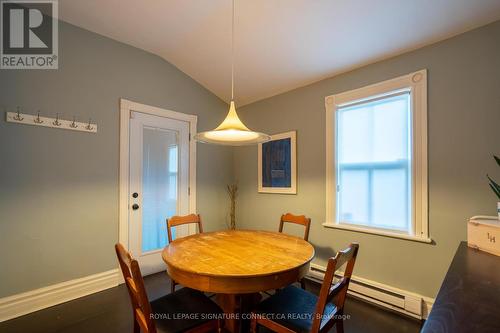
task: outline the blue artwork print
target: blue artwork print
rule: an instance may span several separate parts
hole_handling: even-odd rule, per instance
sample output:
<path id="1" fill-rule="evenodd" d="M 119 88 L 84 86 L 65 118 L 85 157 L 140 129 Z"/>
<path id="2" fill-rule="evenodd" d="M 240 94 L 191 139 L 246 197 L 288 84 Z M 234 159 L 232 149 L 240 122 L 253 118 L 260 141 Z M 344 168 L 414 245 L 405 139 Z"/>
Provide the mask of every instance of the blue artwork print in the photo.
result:
<path id="1" fill-rule="evenodd" d="M 291 187 L 291 139 L 288 138 L 275 140 L 262 144 L 262 187 L 277 187 L 282 188 Z"/>

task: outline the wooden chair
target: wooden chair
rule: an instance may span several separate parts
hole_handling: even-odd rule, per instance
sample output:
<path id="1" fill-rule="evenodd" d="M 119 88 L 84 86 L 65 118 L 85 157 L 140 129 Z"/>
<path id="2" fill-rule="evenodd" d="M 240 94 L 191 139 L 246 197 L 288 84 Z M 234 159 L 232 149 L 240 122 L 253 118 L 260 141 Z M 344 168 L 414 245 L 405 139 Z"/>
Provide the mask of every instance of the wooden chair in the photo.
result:
<path id="1" fill-rule="evenodd" d="M 284 223 L 291 223 L 301 225 L 303 225 L 305 228 L 303 240 L 308 241 L 311 219 L 306 217 L 303 215 L 295 215 L 288 213 L 281 215 L 279 227 L 279 232 L 282 233 L 283 231 Z M 306 280 L 302 279 L 298 282 L 300 282 L 302 289 L 305 289 L 305 281 Z"/>
<path id="2" fill-rule="evenodd" d="M 311 219 L 306 217 L 303 215 L 299 215 L 299 216 L 288 213 L 286 213 L 281 216 L 279 228 L 279 232 L 282 233 L 283 229 L 284 223 L 291 223 L 295 224 L 302 225 L 305 227 L 304 237 L 303 237 L 305 241 L 308 241 Z"/>
<path id="3" fill-rule="evenodd" d="M 335 257 L 329 259 L 323 283 L 318 296 L 297 287 L 289 286 L 260 303 L 252 313 L 251 331 L 255 333 L 258 325 L 262 325 L 273 331 L 282 333 L 301 332 L 323 333 L 328 331 L 336 324 L 336 332 L 343 333 L 343 321 L 344 305 L 349 284 L 352 274 L 359 247 L 358 243 L 351 243 L 348 248 L 337 253 Z M 346 264 L 343 276 L 332 285 L 335 271 L 344 265 Z"/>
<path id="4" fill-rule="evenodd" d="M 200 215 L 196 214 L 192 214 L 184 216 L 173 216 L 169 219 L 166 220 L 167 226 L 167 232 L 169 244 L 173 241 L 172 236 L 171 228 L 187 224 L 198 224 L 199 233 L 203 233 L 202 221 Z M 175 288 L 178 284 L 171 278 L 171 293 L 175 292 Z"/>
<path id="5" fill-rule="evenodd" d="M 115 247 L 119 263 L 129 294 L 131 300 L 134 319 L 134 333 L 155 333 L 199 332 L 220 331 L 220 321 L 216 319 L 211 320 L 205 319 L 210 314 L 215 314 L 211 317 L 221 316 L 222 312 L 219 307 L 202 293 L 192 289 L 184 288 L 174 293 L 169 294 L 150 303 L 148 300 L 142 275 L 137 261 L 135 261 L 119 242 Z M 190 319 L 185 318 L 179 319 L 181 315 L 189 315 L 194 314 Z M 208 314 L 204 317 L 202 314 Z"/>

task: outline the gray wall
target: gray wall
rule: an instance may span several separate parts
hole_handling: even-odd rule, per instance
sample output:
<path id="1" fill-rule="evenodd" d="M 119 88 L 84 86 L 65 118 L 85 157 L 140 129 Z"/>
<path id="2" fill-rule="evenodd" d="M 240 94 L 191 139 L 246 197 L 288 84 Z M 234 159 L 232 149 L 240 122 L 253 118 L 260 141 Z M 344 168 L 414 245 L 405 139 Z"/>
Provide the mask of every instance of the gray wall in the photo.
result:
<path id="1" fill-rule="evenodd" d="M 90 117 L 100 125 L 97 135 L 37 127 L 16 125 L 0 121 L 0 279 L 0 297 L 9 295 L 108 270 L 117 267 L 113 246 L 118 239 L 118 197 L 119 97 L 180 112 L 199 115 L 198 129 L 214 128 L 228 110 L 226 104 L 169 63 L 154 55 L 70 25 L 60 23 L 60 69 L 52 71 L 36 70 L 0 70 L 0 112 L 13 111 L 18 104 L 27 113 L 34 113 L 39 109 L 43 115 L 55 116 L 56 111 L 62 113 L 62 118 L 71 119 L 73 115 L 83 122 Z M 203 215 L 207 230 L 223 228 L 225 224 L 227 199 L 224 186 L 232 180 L 232 149 L 198 144 L 198 211 Z"/>
<path id="2" fill-rule="evenodd" d="M 361 251 L 355 274 L 369 279 L 434 297 L 458 244 L 466 238 L 465 219 L 476 214 L 495 214 L 495 198 L 488 188 L 484 174 L 490 172 L 499 176 L 490 154 L 500 154 L 500 42 L 500 21 L 431 46 L 347 73 L 240 108 L 241 119 L 250 127 L 273 134 L 294 129 L 298 130 L 298 195 L 257 194 L 257 150 L 255 146 L 234 149 L 216 146 L 198 145 L 198 211 L 203 215 L 207 230 L 224 228 L 227 214 L 226 184 L 236 179 L 240 186 L 237 224 L 242 228 L 275 230 L 282 212 L 304 213 L 314 219 L 310 237 L 317 250 L 316 262 L 321 264 L 338 249 L 351 241 L 360 241 Z M 199 115 L 198 129 L 214 128 L 227 112 L 227 105 L 170 64 L 156 56 L 61 22 L 60 31 L 60 69 L 55 71 L 0 70 L 0 112 L 13 111 L 19 104 L 28 114 L 40 109 L 45 116 L 61 112 L 64 118 L 93 119 L 100 125 L 97 135 L 10 124 L 0 121 L 0 296 L 1 297 L 116 268 L 112 247 L 118 236 L 118 103 L 120 97 L 181 112 Z M 429 193 L 430 233 L 436 244 L 431 245 L 322 227 L 325 217 L 325 96 L 399 76 L 426 67 L 429 75 Z"/>
<path id="3" fill-rule="evenodd" d="M 257 194 L 257 147 L 237 148 L 234 155 L 235 178 L 240 186 L 237 223 L 241 228 L 277 230 L 280 214 L 287 211 L 305 214 L 313 219 L 310 238 L 317 251 L 316 262 L 321 264 L 337 250 L 352 241 L 360 241 L 360 252 L 355 275 L 432 297 L 436 294 L 459 242 L 466 239 L 466 220 L 471 216 L 479 214 L 495 215 L 496 199 L 488 187 L 485 175 L 488 171 L 499 178 L 498 168 L 491 157 L 493 153 L 500 154 L 500 21 L 487 26 L 430 46 L 309 85 L 238 109 L 242 119 L 249 127 L 271 134 L 297 129 L 298 171 L 298 195 Z M 428 68 L 429 206 L 430 235 L 436 243 L 432 245 L 354 232 L 326 228 L 321 225 L 325 220 L 325 118 L 324 97 L 399 76 L 424 68 Z"/>

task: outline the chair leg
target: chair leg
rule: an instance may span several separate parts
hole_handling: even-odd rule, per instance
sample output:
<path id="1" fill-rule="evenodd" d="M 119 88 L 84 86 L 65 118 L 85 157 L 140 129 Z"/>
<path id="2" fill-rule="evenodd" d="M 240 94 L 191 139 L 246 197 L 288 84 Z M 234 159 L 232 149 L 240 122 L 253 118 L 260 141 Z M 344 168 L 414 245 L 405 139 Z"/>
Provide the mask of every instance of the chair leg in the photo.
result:
<path id="1" fill-rule="evenodd" d="M 221 333 L 222 332 L 223 322 L 221 319 L 218 319 L 217 322 L 217 332 Z"/>
<path id="2" fill-rule="evenodd" d="M 256 320 L 255 316 L 252 316 L 251 322 L 251 326 L 250 329 L 251 333 L 256 333 L 257 331 L 257 318 Z"/>
<path id="3" fill-rule="evenodd" d="M 174 280 L 171 280 L 171 293 L 174 293 L 175 292 L 175 288 L 177 284 Z"/>
<path id="4" fill-rule="evenodd" d="M 136 333 L 141 333 L 141 331 L 140 327 L 138 323 L 135 319 L 134 317 L 134 325 L 133 332 Z"/>
<path id="5" fill-rule="evenodd" d="M 336 325 L 336 332 L 339 333 L 344 333 L 344 328 L 343 326 L 344 322 L 341 318 L 340 320 L 337 320 Z"/>

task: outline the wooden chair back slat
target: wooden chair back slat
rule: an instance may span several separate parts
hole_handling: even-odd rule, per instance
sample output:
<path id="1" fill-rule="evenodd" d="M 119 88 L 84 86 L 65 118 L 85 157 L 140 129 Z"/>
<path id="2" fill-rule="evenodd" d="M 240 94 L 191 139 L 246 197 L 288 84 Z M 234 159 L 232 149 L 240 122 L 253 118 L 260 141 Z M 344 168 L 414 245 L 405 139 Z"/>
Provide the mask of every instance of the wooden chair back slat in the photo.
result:
<path id="1" fill-rule="evenodd" d="M 172 233 L 171 228 L 174 227 L 181 225 L 190 224 L 197 224 L 198 226 L 199 233 L 203 233 L 203 228 L 201 219 L 200 215 L 196 214 L 188 214 L 190 215 L 182 216 L 173 216 L 169 219 L 167 219 L 167 234 L 169 243 L 172 242 Z"/>
<path id="2" fill-rule="evenodd" d="M 147 297 L 143 279 L 138 262 L 136 260 L 132 259 L 130 255 L 119 242 L 115 247 L 118 259 L 131 301 L 133 310 L 134 320 L 142 330 L 145 333 L 156 333 L 156 327 L 152 318 L 152 309 Z"/>
<path id="3" fill-rule="evenodd" d="M 311 219 L 303 215 L 294 215 L 290 213 L 286 213 L 281 216 L 279 228 L 279 232 L 283 232 L 284 223 L 291 223 L 295 224 L 302 225 L 305 227 L 304 236 L 304 240 L 308 241 Z"/>
<path id="4" fill-rule="evenodd" d="M 343 278 L 341 278 L 337 283 L 330 288 L 326 303 L 328 303 L 332 301 L 336 296 L 346 288 L 348 287 L 349 279 Z"/>
<path id="5" fill-rule="evenodd" d="M 339 251 L 340 255 L 338 256 L 336 264 L 337 269 L 341 267 L 347 262 L 352 259 L 352 258 L 355 253 L 355 249 L 350 247 L 343 250 Z"/>
<path id="6" fill-rule="evenodd" d="M 351 278 L 359 247 L 359 244 L 355 243 L 351 243 L 347 249 L 338 252 L 334 257 L 329 259 L 323 282 L 320 291 L 314 317 L 311 332 L 320 332 L 322 324 L 326 326 L 331 322 L 335 320 L 335 318 L 330 318 L 330 320 L 326 322 L 322 322 L 324 311 L 326 304 L 334 300 L 338 315 L 342 315 L 346 296 L 349 284 Z M 343 275 L 338 282 L 332 286 L 333 281 L 336 271 L 340 269 L 347 262 Z"/>

